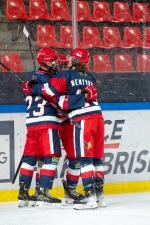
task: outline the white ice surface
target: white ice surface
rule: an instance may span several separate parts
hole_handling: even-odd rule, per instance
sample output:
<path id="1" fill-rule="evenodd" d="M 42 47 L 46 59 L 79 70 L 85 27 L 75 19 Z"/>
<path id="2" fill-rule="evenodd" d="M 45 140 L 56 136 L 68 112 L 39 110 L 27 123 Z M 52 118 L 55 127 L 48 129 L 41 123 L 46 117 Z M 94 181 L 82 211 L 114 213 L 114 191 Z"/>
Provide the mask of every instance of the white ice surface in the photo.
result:
<path id="1" fill-rule="evenodd" d="M 52 209 L 47 207 L 41 208 L 29 208 L 31 207 L 23 208 L 17 208 L 17 202 L 9 203 L 0 203 L 0 225 L 79 225 L 77 224 L 86 225 L 150 225 L 150 192 L 147 193 L 126 194 L 122 195 L 106 195 L 105 198 L 107 202 L 107 208 L 100 208 L 92 210 L 76 210 L 69 208 L 63 208 Z"/>

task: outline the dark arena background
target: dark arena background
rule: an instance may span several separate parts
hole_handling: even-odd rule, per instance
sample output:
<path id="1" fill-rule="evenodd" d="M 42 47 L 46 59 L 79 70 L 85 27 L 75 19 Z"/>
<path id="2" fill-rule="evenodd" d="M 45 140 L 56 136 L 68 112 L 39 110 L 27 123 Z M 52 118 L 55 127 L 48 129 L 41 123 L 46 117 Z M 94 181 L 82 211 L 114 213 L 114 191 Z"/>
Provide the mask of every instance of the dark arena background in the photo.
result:
<path id="1" fill-rule="evenodd" d="M 94 72 L 97 82 L 99 97 L 99 102 L 146 102 L 150 101 L 150 26 L 149 1 L 144 0 L 128 1 L 91 1 L 77 1 L 77 33 L 76 35 L 78 47 L 83 47 L 89 50 L 91 58 L 89 68 L 90 71 Z M 34 1 L 30 0 L 0 0 L 0 61 L 22 77 L 25 77 L 27 72 L 34 70 L 32 57 L 28 40 L 23 32 L 24 24 L 29 32 L 29 37 L 31 42 L 31 46 L 35 59 L 40 48 L 45 47 L 51 47 L 63 54 L 68 54 L 73 45 L 72 28 L 72 2 L 68 0 L 55 1 L 45 0 Z M 24 103 L 23 97 L 21 92 L 20 81 L 12 74 L 8 74 L 4 68 L 0 66 L 0 104 L 20 104 Z"/>

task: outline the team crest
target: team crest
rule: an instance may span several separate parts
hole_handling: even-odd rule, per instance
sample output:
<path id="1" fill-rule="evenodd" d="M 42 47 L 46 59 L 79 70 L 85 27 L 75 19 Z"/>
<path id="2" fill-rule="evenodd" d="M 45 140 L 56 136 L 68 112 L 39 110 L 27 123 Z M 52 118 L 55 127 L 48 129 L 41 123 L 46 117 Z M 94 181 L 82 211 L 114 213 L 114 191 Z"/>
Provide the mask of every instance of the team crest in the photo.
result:
<path id="1" fill-rule="evenodd" d="M 85 147 L 88 151 L 89 150 L 92 148 L 92 142 L 91 141 L 86 143 L 85 142 Z"/>
<path id="2" fill-rule="evenodd" d="M 52 157 L 52 162 L 57 163 L 59 162 L 59 157 Z"/>

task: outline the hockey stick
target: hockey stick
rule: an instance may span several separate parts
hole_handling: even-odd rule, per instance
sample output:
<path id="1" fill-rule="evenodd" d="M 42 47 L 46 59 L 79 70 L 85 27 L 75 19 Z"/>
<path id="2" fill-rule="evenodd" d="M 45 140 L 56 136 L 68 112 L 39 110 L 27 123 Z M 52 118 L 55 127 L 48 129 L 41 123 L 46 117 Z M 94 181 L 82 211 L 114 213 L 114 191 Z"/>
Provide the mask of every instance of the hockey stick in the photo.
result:
<path id="1" fill-rule="evenodd" d="M 26 26 L 24 24 L 23 32 L 26 37 L 27 37 L 29 45 L 30 52 L 31 54 L 32 60 L 34 71 L 36 70 L 36 65 L 34 55 L 32 50 L 32 46 L 31 41 L 29 35 L 30 37 L 30 35 L 27 29 L 26 30 Z"/>
<path id="2" fill-rule="evenodd" d="M 11 70 L 9 67 L 7 67 L 6 65 L 2 63 L 0 60 L 0 64 L 3 68 L 5 68 L 7 71 L 10 72 L 13 76 L 16 76 L 20 82 L 21 81 L 23 83 L 23 82 L 26 82 L 19 76 L 19 74 L 17 74 Z M 21 74 L 21 73 L 20 74 Z"/>
<path id="3" fill-rule="evenodd" d="M 24 73 L 18 73 L 18 74 L 14 72 L 8 67 L 0 61 L 0 65 L 4 68 L 14 76 L 16 76 L 20 82 L 21 81 L 23 83 L 27 81 L 27 80 L 22 79 L 19 75 L 25 74 L 24 75 L 26 74 Z M 29 81 L 36 81 L 36 77 L 33 75 L 31 80 Z"/>
<path id="4" fill-rule="evenodd" d="M 11 182 L 13 185 L 15 183 L 17 176 L 19 172 L 20 168 L 22 164 L 22 162 L 23 156 L 22 156 L 17 168 L 17 169 L 13 178 Z"/>

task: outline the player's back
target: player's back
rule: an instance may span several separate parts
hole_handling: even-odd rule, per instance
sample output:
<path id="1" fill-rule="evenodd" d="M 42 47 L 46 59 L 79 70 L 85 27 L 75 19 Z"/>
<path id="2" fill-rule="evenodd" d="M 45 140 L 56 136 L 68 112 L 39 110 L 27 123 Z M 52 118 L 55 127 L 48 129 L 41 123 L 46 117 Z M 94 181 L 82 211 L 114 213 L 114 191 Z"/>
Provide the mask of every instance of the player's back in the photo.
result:
<path id="1" fill-rule="evenodd" d="M 53 84 L 55 83 L 58 88 L 57 82 L 59 85 L 59 78 L 62 83 L 66 83 L 66 85 L 64 85 L 64 92 L 67 91 L 65 92 L 69 95 L 77 95 L 81 94 L 84 89 L 88 86 L 92 86 L 92 85 L 96 86 L 96 81 L 93 75 L 89 73 L 85 73 L 79 72 L 76 70 L 67 70 L 69 71 L 64 71 L 57 74 L 56 79 L 58 78 Z M 72 119 L 75 118 L 82 116 L 89 116 L 93 114 L 101 114 L 101 109 L 97 101 L 90 101 L 92 102 L 84 103 L 86 104 L 82 107 L 79 107 L 78 109 L 78 104 L 76 104 L 77 108 L 72 110 L 69 110 L 68 116 Z M 66 82 L 63 82 L 63 78 L 64 80 Z M 63 93 L 63 89 L 62 87 L 62 91 Z"/>
<path id="2" fill-rule="evenodd" d="M 49 82 L 53 85 L 57 87 L 58 86 L 60 86 L 60 82 L 61 83 L 66 83 L 66 90 L 69 95 L 78 94 L 79 90 L 81 90 L 88 86 L 94 85 L 96 82 L 96 81 L 92 74 L 88 73 L 85 73 L 79 72 L 76 70 L 68 70 L 60 72 Z M 61 92 L 65 91 L 62 86 Z M 59 90 L 61 88 L 59 87 L 58 87 Z M 64 79 L 64 82 L 63 81 Z"/>
<path id="3" fill-rule="evenodd" d="M 57 117 L 57 112 L 55 108 L 47 101 L 41 96 L 39 96 L 32 94 L 30 94 L 26 96 L 25 99 L 27 106 L 26 124 L 29 129 L 33 129 L 46 128 L 48 127 L 53 128 L 58 128 L 61 124 L 62 121 Z M 42 84 L 46 82 L 48 82 L 51 77 L 51 75 L 42 71 L 37 71 L 36 73 L 35 71 L 34 77 L 36 84 L 40 86 Z M 32 72 L 32 76 L 33 78 L 33 74 Z"/>

